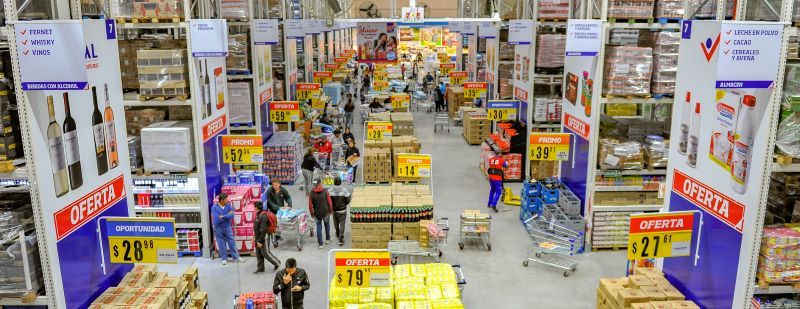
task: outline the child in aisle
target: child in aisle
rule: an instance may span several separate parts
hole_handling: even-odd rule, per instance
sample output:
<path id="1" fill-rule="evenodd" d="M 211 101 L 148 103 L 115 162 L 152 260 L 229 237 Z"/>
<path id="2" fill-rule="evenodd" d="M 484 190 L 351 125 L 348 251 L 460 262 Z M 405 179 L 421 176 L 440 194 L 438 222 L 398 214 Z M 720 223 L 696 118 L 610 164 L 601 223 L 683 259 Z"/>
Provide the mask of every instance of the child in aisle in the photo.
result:
<path id="1" fill-rule="evenodd" d="M 324 188 L 320 179 L 314 179 L 314 187 L 309 197 L 309 214 L 315 219 L 316 225 L 316 231 L 319 249 L 323 249 L 322 230 L 322 226 L 324 223 L 325 233 L 325 243 L 330 244 L 330 217 L 333 212 L 331 197 L 328 191 Z"/>
<path id="2" fill-rule="evenodd" d="M 237 250 L 233 235 L 232 221 L 234 217 L 234 212 L 233 208 L 227 200 L 228 196 L 224 193 L 220 193 L 217 201 L 211 210 L 214 236 L 222 261 L 222 265 L 227 265 L 228 249 L 236 262 L 243 262 Z"/>

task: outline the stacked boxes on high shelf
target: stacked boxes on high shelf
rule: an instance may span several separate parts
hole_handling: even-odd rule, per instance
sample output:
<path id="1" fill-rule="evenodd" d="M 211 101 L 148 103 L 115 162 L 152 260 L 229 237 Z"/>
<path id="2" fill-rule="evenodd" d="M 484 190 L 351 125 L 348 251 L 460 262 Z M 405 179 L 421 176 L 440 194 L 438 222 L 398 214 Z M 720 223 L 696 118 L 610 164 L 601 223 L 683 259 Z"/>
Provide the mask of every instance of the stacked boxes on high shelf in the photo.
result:
<path id="1" fill-rule="evenodd" d="M 280 181 L 282 183 L 293 183 L 298 178 L 303 157 L 303 138 L 298 132 L 287 132 L 277 131 L 264 146 L 264 154 L 265 164 L 263 164 L 264 174 L 272 179 Z"/>
<path id="2" fill-rule="evenodd" d="M 608 18 L 619 18 L 642 19 L 652 18 L 656 0 L 616 0 L 614 1 L 609 1 L 608 8 Z"/>
<path id="3" fill-rule="evenodd" d="M 228 43 L 229 51 L 226 60 L 226 68 L 229 72 L 232 71 L 239 73 L 244 72 L 250 72 L 249 65 L 250 56 L 249 49 L 250 44 L 246 33 L 241 33 L 237 34 L 228 34 Z"/>
<path id="4" fill-rule="evenodd" d="M 9 172 L 14 170 L 13 165 L 11 161 L 17 158 L 18 151 L 17 148 L 17 143 L 15 139 L 15 133 L 12 124 L 12 119 L 8 97 L 9 93 L 5 85 L 0 85 L 0 162 L 4 162 L 0 166 L 0 172 Z M 5 164 L 6 161 L 10 164 Z"/>
<path id="5" fill-rule="evenodd" d="M 228 91 L 229 103 L 228 107 L 229 113 L 228 117 L 231 124 L 247 124 L 252 125 L 255 121 L 254 109 L 251 85 L 249 82 L 228 82 L 227 87 Z"/>
<path id="6" fill-rule="evenodd" d="M 191 121 L 171 121 L 167 122 L 154 123 L 141 130 L 142 151 L 145 170 L 155 172 L 191 172 L 195 167 L 195 158 L 193 134 Z"/>
<path id="7" fill-rule="evenodd" d="M 137 53 L 137 69 L 139 81 L 140 98 L 161 97 L 187 97 L 189 93 L 189 78 L 187 62 L 187 54 L 185 49 L 163 50 L 139 50 Z"/>
<path id="8" fill-rule="evenodd" d="M 569 15 L 569 0 L 542 0 L 538 2 L 538 17 L 542 19 L 547 19 L 566 20 Z"/>
<path id="9" fill-rule="evenodd" d="M 769 220 L 766 223 L 778 223 L 782 222 L 791 223 L 796 223 L 800 222 L 800 176 L 795 173 L 772 173 L 769 185 L 767 205 L 768 215 Z"/>
<path id="10" fill-rule="evenodd" d="M 420 221 L 433 219 L 433 200 L 429 186 L 409 184 L 394 183 L 390 185 L 371 185 L 356 187 L 353 192 L 353 196 L 350 206 L 351 236 L 352 248 L 363 249 L 377 249 L 386 248 L 390 240 L 419 240 L 422 245 L 427 246 L 427 228 L 425 232 L 424 244 L 419 228 Z"/>
<path id="11" fill-rule="evenodd" d="M 183 18 L 183 1 L 179 0 L 123 0 L 119 2 L 120 16 L 139 18 Z"/>
<path id="12" fill-rule="evenodd" d="M 659 270 L 637 267 L 633 276 L 617 278 L 601 278 L 597 292 L 597 309 L 622 309 L 626 308 L 649 309 L 700 309 L 698 305 L 691 301 L 685 300 L 685 296 L 667 280 Z"/>
<path id="13" fill-rule="evenodd" d="M 656 0 L 655 9 L 655 18 L 682 19 L 684 18 L 685 6 L 685 0 Z"/>
<path id="14" fill-rule="evenodd" d="M 642 32 L 642 35 L 652 37 L 653 47 L 653 65 L 651 85 L 651 92 L 657 94 L 674 94 L 677 71 L 678 51 L 680 40 L 680 33 L 672 31 L 660 31 L 658 32 Z"/>
<path id="15" fill-rule="evenodd" d="M 538 42 L 537 47 L 536 68 L 543 68 L 550 69 L 559 68 L 564 66 L 564 58 L 566 46 L 566 35 L 562 34 L 540 34 L 537 36 Z"/>
<path id="16" fill-rule="evenodd" d="M 162 34 L 144 34 L 140 36 L 119 36 L 118 45 L 120 57 L 120 63 L 122 82 L 122 88 L 125 90 L 134 90 L 139 91 L 138 63 L 137 56 L 139 50 L 163 49 L 167 50 L 172 49 L 186 49 L 186 40 L 180 39 L 175 39 L 172 35 Z"/>
<path id="17" fill-rule="evenodd" d="M 609 46 L 607 49 L 607 54 L 604 67 L 604 83 L 603 88 L 604 94 L 625 96 L 626 95 L 649 95 L 652 70 L 652 49 L 648 47 L 622 46 Z"/>
<path id="18" fill-rule="evenodd" d="M 473 108 L 467 109 L 465 108 L 463 115 L 463 135 L 469 145 L 478 145 L 488 137 L 491 132 L 492 121 L 488 119 L 488 114 L 483 108 Z"/>
<path id="19" fill-rule="evenodd" d="M 200 290 L 199 285 L 198 268 L 192 265 L 186 269 L 181 277 L 170 277 L 164 272 L 159 272 L 155 265 L 136 265 L 121 281 L 117 286 L 106 289 L 88 308 L 93 309 L 109 309 L 133 306 L 137 308 L 182 309 L 203 309 L 208 308 L 208 298 L 207 293 Z"/>
<path id="20" fill-rule="evenodd" d="M 248 0 L 221 0 L 222 13 L 222 17 L 227 19 L 236 20 L 244 20 L 248 18 L 249 12 Z"/>

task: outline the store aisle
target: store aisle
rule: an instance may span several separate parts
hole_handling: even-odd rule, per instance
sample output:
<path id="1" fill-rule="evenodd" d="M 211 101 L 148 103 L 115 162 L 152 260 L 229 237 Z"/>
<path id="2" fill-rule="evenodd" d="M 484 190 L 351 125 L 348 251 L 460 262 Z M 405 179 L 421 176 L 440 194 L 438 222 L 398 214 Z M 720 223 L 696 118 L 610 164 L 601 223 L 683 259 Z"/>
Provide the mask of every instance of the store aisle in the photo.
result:
<path id="1" fill-rule="evenodd" d="M 415 133 L 422 143 L 424 153 L 432 154 L 433 161 L 433 180 L 436 217 L 449 217 L 452 230 L 444 256 L 445 262 L 462 265 L 467 282 L 462 298 L 466 308 L 491 308 L 499 303 L 504 308 L 530 308 L 531 304 L 543 308 L 591 308 L 595 306 L 596 290 L 599 278 L 625 276 L 625 251 L 584 254 L 577 257 L 580 262 L 577 272 L 566 278 L 558 271 L 533 264 L 526 268 L 521 265 L 530 247 L 529 239 L 518 218 L 518 207 L 499 205 L 500 213 L 492 215 L 492 251 L 469 245 L 461 252 L 458 246 L 458 226 L 460 213 L 466 209 L 486 210 L 488 183 L 477 165 L 480 157 L 480 147 L 467 145 L 461 135 L 461 127 L 451 127 L 449 132 L 433 133 L 433 114 L 417 112 L 415 116 Z M 210 308 L 229 308 L 234 295 L 241 292 L 271 290 L 274 274 L 269 267 L 266 273 L 255 274 L 255 257 L 245 257 L 245 264 L 230 263 L 226 266 L 221 265 L 219 259 L 195 258 L 181 258 L 175 268 L 161 266 L 175 276 L 189 265 L 197 265 L 200 270 L 201 288 L 209 292 Z M 295 238 L 289 235 L 288 241 L 272 252 L 283 262 L 288 257 L 296 258 L 300 267 L 307 270 L 312 288 L 306 292 L 305 308 L 325 308 L 327 299 L 327 250 L 341 248 L 334 243 L 321 250 L 317 248 L 315 239 L 306 238 L 305 248 L 299 253 L 292 244 Z M 296 207 L 307 207 L 305 196 L 296 186 L 288 186 Z M 359 124 L 354 131 L 357 139 L 361 141 L 362 129 Z M 521 184 L 511 184 L 516 193 Z"/>

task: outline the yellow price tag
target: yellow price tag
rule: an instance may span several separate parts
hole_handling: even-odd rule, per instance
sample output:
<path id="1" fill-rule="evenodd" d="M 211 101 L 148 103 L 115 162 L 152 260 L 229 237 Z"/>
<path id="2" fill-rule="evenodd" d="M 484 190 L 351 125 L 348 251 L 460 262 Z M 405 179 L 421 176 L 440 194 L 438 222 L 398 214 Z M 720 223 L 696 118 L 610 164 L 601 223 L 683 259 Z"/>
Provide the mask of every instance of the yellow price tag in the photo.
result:
<path id="1" fill-rule="evenodd" d="M 426 154 L 398 154 L 397 175 L 399 177 L 422 178 L 430 178 L 431 174 L 431 156 Z"/>
<path id="2" fill-rule="evenodd" d="M 390 283 L 390 274 L 391 262 L 390 253 L 386 251 L 365 251 L 363 252 L 335 252 L 335 265 L 334 284 L 338 287 L 387 287 Z"/>
<path id="3" fill-rule="evenodd" d="M 484 82 L 463 82 L 464 94 L 464 98 L 470 98 L 474 99 L 483 97 L 487 90 L 488 84 Z"/>
<path id="4" fill-rule="evenodd" d="M 299 102 L 294 101 L 274 101 L 269 103 L 269 116 L 271 122 L 296 122 L 300 120 Z"/>
<path id="5" fill-rule="evenodd" d="M 375 71 L 374 75 L 375 81 L 386 81 L 387 79 L 388 74 L 387 72 L 379 71 Z"/>
<path id="6" fill-rule="evenodd" d="M 382 81 L 375 81 L 373 84 L 373 90 L 377 92 L 381 92 L 386 90 L 388 87 L 388 82 Z"/>
<path id="7" fill-rule="evenodd" d="M 329 71 L 316 71 L 312 73 L 314 82 L 322 85 L 326 85 L 332 81 L 332 78 L 333 72 Z"/>
<path id="8" fill-rule="evenodd" d="M 497 121 L 504 120 L 511 120 L 516 119 L 516 109 L 504 108 L 487 108 L 488 119 Z"/>
<path id="9" fill-rule="evenodd" d="M 393 124 L 390 122 L 367 122 L 367 140 L 382 140 L 387 138 L 391 138 L 393 129 Z"/>
<path id="10" fill-rule="evenodd" d="M 438 60 L 443 63 L 448 62 L 450 62 L 450 56 L 446 53 L 438 53 Z"/>
<path id="11" fill-rule="evenodd" d="M 449 72 L 450 81 L 450 85 L 459 86 L 460 86 L 465 82 L 468 77 L 468 72 L 464 71 L 453 71 Z"/>
<path id="12" fill-rule="evenodd" d="M 628 245 L 628 260 L 634 260 L 652 258 L 674 257 L 679 256 L 688 256 L 691 252 L 691 246 L 693 227 L 694 213 L 688 212 L 681 212 L 677 213 L 665 213 L 639 214 L 631 215 Z"/>
<path id="13" fill-rule="evenodd" d="M 263 153 L 262 137 L 258 135 L 224 135 L 221 137 L 223 157 L 223 162 L 230 164 L 248 164 L 263 163 Z"/>
<path id="14" fill-rule="evenodd" d="M 408 108 L 410 104 L 410 95 L 406 94 L 392 94 L 390 98 L 391 98 L 392 107 L 393 109 Z"/>
<path id="15" fill-rule="evenodd" d="M 143 218 L 113 217 L 106 219 L 106 229 L 109 252 L 109 259 L 111 263 L 127 264 L 132 263 L 162 263 L 177 264 L 177 244 L 175 234 L 175 225 L 174 218 Z"/>
<path id="16" fill-rule="evenodd" d="M 439 65 L 440 74 L 444 76 L 449 76 L 449 73 L 456 68 L 454 63 L 443 63 Z"/>
<path id="17" fill-rule="evenodd" d="M 571 135 L 566 133 L 531 133 L 530 140 L 530 148 L 529 159 L 539 161 L 555 161 L 568 160 L 571 142 Z"/>

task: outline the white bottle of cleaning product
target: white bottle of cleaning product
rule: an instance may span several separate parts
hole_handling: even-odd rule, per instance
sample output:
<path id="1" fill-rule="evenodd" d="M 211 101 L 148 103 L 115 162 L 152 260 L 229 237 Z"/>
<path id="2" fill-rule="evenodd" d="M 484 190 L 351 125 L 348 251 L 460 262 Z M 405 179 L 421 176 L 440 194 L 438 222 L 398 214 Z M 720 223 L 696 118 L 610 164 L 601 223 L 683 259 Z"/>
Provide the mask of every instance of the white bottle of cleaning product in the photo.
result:
<path id="1" fill-rule="evenodd" d="M 699 101 L 695 106 L 694 112 L 691 118 L 691 123 L 689 131 L 688 160 L 687 159 L 688 164 L 692 167 L 696 166 L 698 156 L 697 155 L 698 150 L 699 134 L 701 122 L 700 107 Z"/>
<path id="2" fill-rule="evenodd" d="M 689 130 L 690 122 L 691 118 L 690 118 L 692 107 L 691 102 L 691 92 L 687 91 L 684 105 L 682 108 L 682 114 L 680 128 L 681 132 L 679 144 L 678 152 L 685 155 L 687 153 Z"/>
<path id="3" fill-rule="evenodd" d="M 747 189 L 752 153 L 752 148 L 756 131 L 756 121 L 757 119 L 755 110 L 756 102 L 756 98 L 751 95 L 745 95 L 742 100 L 742 105 L 736 126 L 733 149 L 733 156 L 731 162 L 731 179 L 730 184 L 733 190 L 741 194 L 745 193 Z"/>

